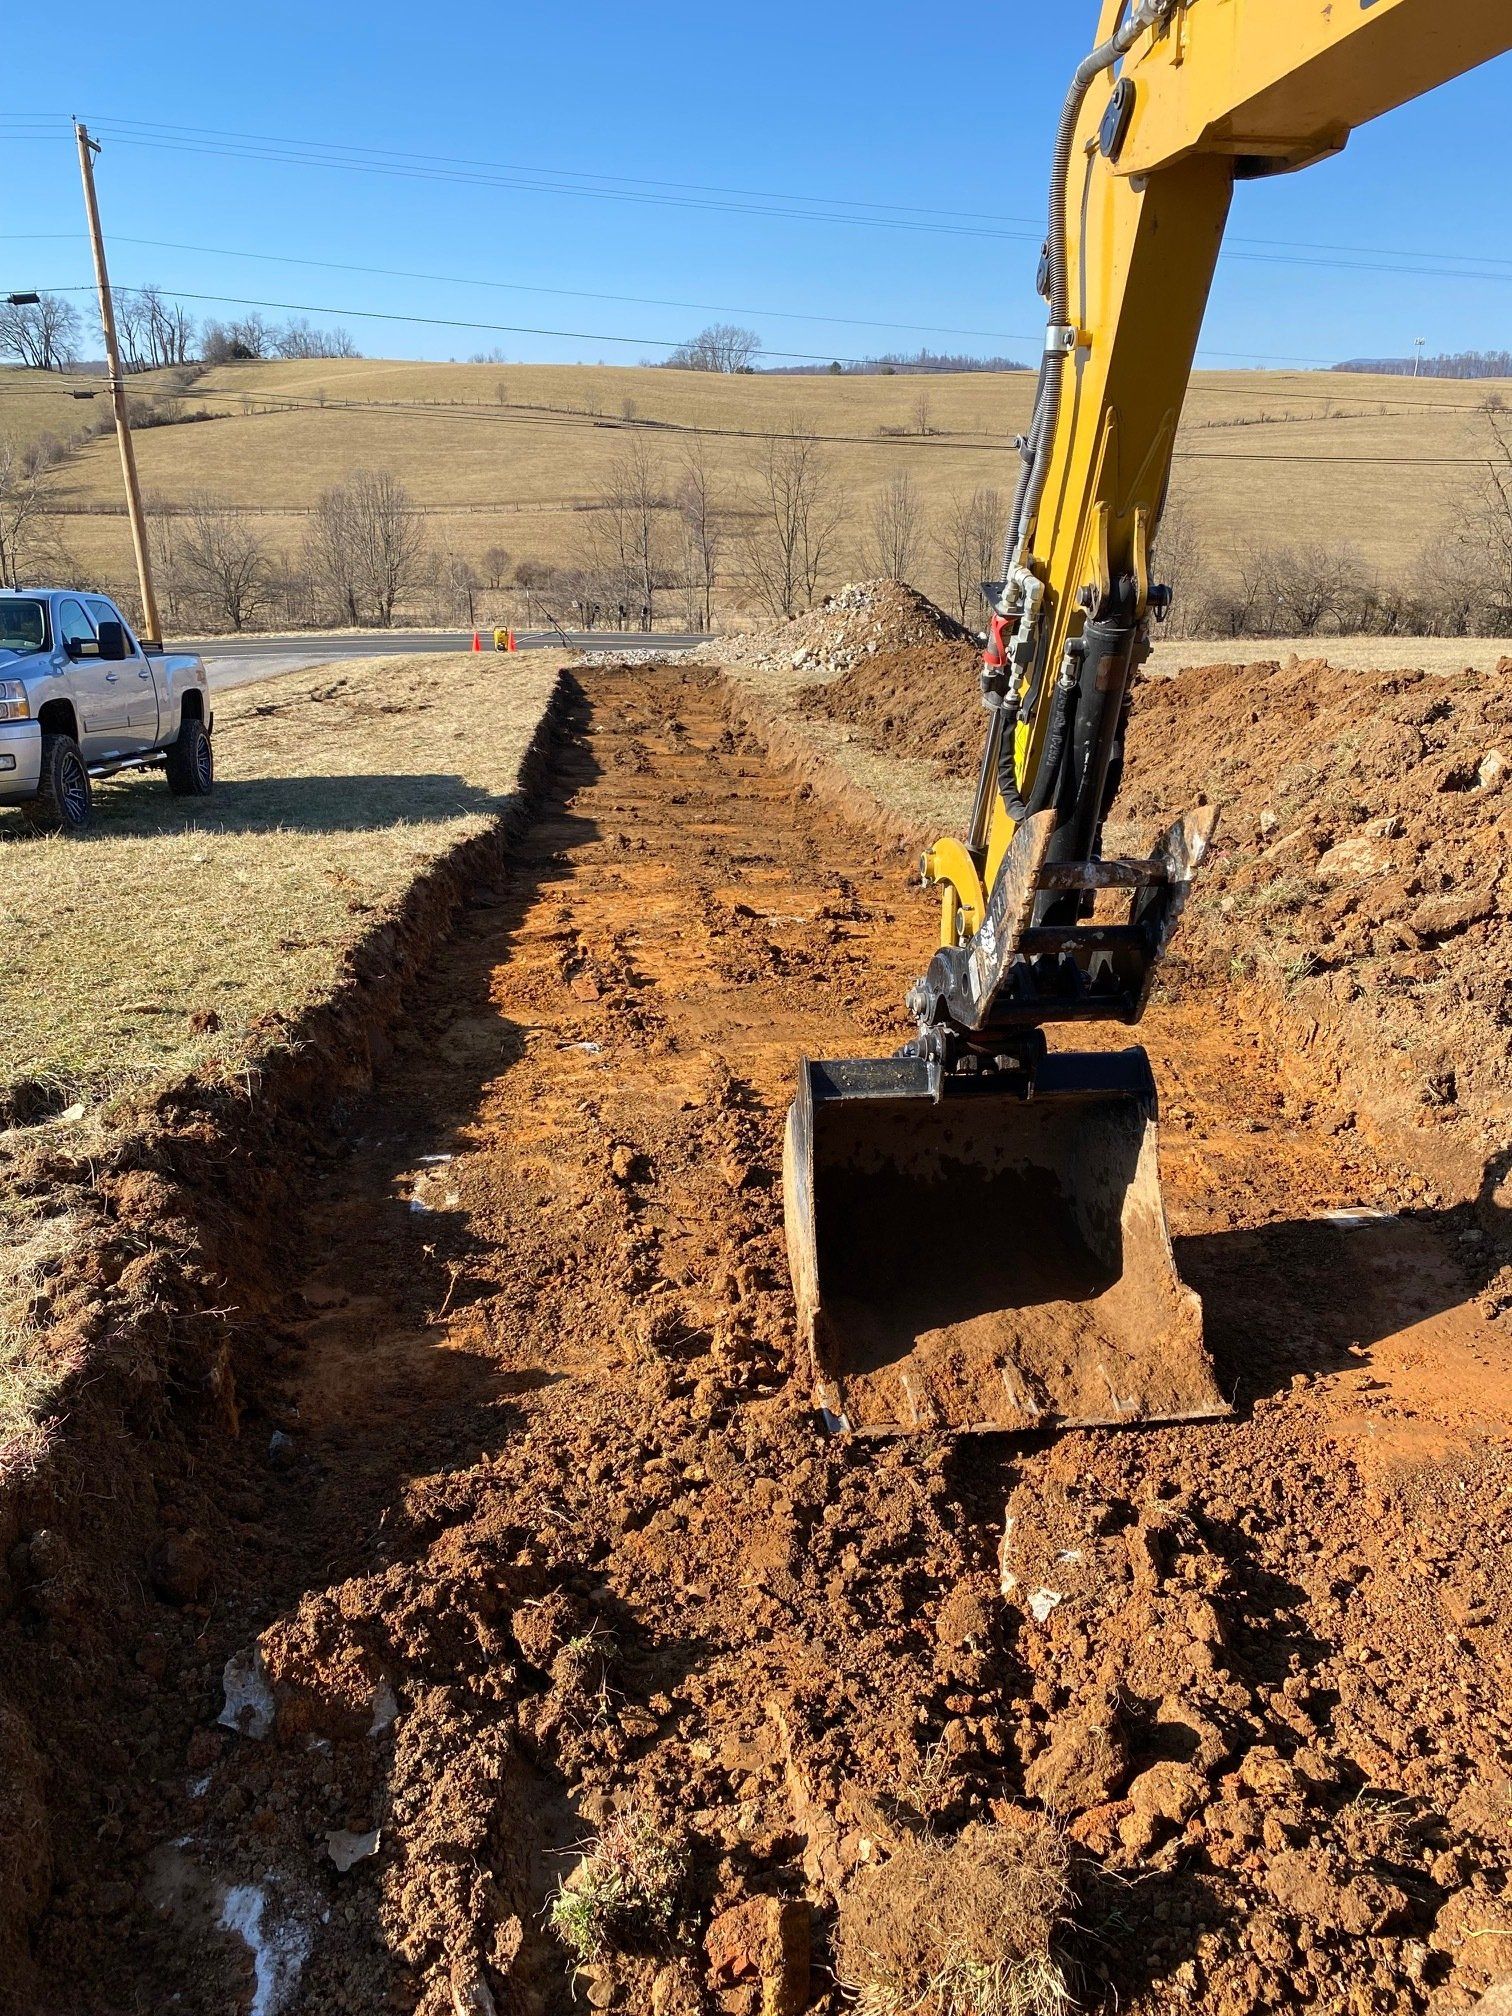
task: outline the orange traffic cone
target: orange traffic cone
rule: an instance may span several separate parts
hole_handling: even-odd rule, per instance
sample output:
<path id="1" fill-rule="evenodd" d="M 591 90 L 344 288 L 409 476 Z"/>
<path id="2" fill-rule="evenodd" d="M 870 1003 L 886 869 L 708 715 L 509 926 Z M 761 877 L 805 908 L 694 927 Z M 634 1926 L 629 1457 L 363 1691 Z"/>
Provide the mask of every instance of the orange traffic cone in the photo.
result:
<path id="1" fill-rule="evenodd" d="M 514 652 L 518 650 L 515 634 L 511 628 L 507 632 L 507 642 L 506 649 L 510 652 Z"/>
<path id="2" fill-rule="evenodd" d="M 479 631 L 473 630 L 471 649 L 473 653 L 478 653 L 482 651 L 482 646 Z"/>

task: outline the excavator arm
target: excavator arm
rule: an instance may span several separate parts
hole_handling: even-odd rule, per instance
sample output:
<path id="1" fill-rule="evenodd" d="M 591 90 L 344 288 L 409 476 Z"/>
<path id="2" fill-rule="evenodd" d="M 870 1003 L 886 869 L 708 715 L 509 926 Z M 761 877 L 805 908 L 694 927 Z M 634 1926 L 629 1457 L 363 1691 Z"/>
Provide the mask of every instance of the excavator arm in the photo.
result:
<path id="1" fill-rule="evenodd" d="M 1044 353 L 985 654 L 986 745 L 970 830 L 925 854 L 925 879 L 943 889 L 941 945 L 907 1000 L 919 1034 L 894 1057 L 802 1063 L 784 1151 L 785 1215 L 800 1334 L 811 1352 L 817 1400 L 833 1428 L 881 1434 L 922 1428 L 1015 1430 L 1212 1416 L 1228 1411 L 1203 1348 L 1200 1303 L 1176 1271 L 1158 1180 L 1155 1082 L 1143 1050 L 1051 1051 L 1045 1025 L 1092 1020 L 1135 1022 L 1213 829 L 1207 807 L 1175 822 L 1146 859 L 1105 859 L 1102 828 L 1119 785 L 1132 680 L 1169 598 L 1151 578 L 1176 431 L 1236 180 L 1293 171 L 1341 149 L 1353 128 L 1512 46 L 1512 0 L 1103 0 L 1097 45 L 1077 71 L 1057 129 L 1041 287 L 1049 307 Z"/>
<path id="2" fill-rule="evenodd" d="M 1057 131 L 1042 289 L 1050 306 L 1045 351 L 983 671 L 990 724 L 970 833 L 926 855 L 925 877 L 944 886 L 942 952 L 911 1001 L 926 1036 L 944 1054 L 1019 1027 L 1090 1016 L 1137 1020 L 1157 960 L 1210 834 L 1211 820 L 1194 816 L 1173 827 L 1151 863 L 1102 864 L 1101 828 L 1119 784 L 1130 683 L 1168 598 L 1152 581 L 1152 548 L 1166 496 L 1175 436 L 1235 182 L 1295 170 L 1339 151 L 1358 126 L 1512 46 L 1512 8 L 1498 0 L 1104 0 L 1097 46 L 1078 69 Z M 1095 890 L 1132 888 L 1129 925 L 1078 930 Z"/>

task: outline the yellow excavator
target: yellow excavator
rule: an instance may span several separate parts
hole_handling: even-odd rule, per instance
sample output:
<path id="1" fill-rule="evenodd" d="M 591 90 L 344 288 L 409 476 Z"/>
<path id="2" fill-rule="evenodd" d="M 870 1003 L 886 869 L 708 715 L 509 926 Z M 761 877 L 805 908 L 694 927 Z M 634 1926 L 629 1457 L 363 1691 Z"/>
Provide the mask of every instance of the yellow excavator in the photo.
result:
<path id="1" fill-rule="evenodd" d="M 788 1122 L 784 1167 L 787 1240 L 802 1333 L 813 1358 L 817 1400 L 832 1428 L 862 1432 L 1006 1430 L 1198 1418 L 1227 1412 L 1203 1345 L 1201 1304 L 1175 1270 L 1158 1177 L 1155 1084 L 1143 1049 L 1072 1052 L 1048 1047 L 1049 1024 L 1137 1020 L 1214 828 L 1209 807 L 1174 822 L 1146 859 L 1105 859 L 1101 836 L 1121 775 L 1132 680 L 1171 599 L 1151 574 L 1178 422 L 1236 181 L 1289 173 L 1338 153 L 1354 128 L 1512 47 L 1512 0 L 1103 0 L 1097 44 L 1077 69 L 1056 131 L 1040 289 L 1049 306 L 1044 355 L 988 631 L 982 679 L 989 724 L 970 830 L 924 855 L 924 879 L 943 891 L 941 945 L 906 1002 L 920 1033 L 894 1058 L 804 1062 Z"/>

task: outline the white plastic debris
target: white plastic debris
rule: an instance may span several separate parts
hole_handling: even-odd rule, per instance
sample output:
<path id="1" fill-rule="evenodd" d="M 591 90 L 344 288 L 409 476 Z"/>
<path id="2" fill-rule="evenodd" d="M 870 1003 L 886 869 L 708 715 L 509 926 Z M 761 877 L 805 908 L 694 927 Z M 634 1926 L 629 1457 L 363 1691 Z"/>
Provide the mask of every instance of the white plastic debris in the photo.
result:
<path id="1" fill-rule="evenodd" d="M 220 1922 L 222 1927 L 243 1939 L 254 1960 L 254 1994 L 247 2016 L 276 2016 L 285 2006 L 314 1944 L 309 1930 L 295 1917 L 275 1918 L 268 1908 L 268 1893 L 259 1885 L 245 1884 L 229 1887 L 223 1896 Z"/>
<path id="2" fill-rule="evenodd" d="M 1063 1599 L 1062 1593 L 1043 1586 L 1031 1593 L 1027 1600 L 1027 1607 L 1035 1622 L 1043 1623 Z"/>
<path id="3" fill-rule="evenodd" d="M 436 1153 L 423 1156 L 419 1158 L 421 1165 L 441 1165 L 449 1163 L 454 1159 L 450 1153 Z"/>
<path id="4" fill-rule="evenodd" d="M 224 1703 L 218 1723 L 246 1736 L 260 1740 L 269 1735 L 275 1719 L 276 1708 L 259 1649 L 254 1645 L 232 1655 L 223 1671 Z"/>
<path id="5" fill-rule="evenodd" d="M 1355 1229 L 1390 1220 L 1395 1214 L 1371 1207 L 1356 1207 L 1347 1209 L 1332 1209 L 1321 1214 L 1325 1221 L 1343 1229 Z"/>
<path id="6" fill-rule="evenodd" d="M 375 1829 L 360 1832 L 344 1829 L 327 1832 L 326 1841 L 328 1855 L 339 1873 L 345 1873 L 358 1862 L 376 1854 L 380 1845 L 381 1830 Z"/>

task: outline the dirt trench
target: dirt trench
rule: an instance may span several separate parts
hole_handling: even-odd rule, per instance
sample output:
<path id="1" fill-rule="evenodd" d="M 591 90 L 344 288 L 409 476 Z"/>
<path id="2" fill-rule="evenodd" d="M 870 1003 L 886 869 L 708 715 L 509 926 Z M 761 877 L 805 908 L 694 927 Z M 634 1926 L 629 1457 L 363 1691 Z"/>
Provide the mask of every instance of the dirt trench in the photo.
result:
<path id="1" fill-rule="evenodd" d="M 380 1081 L 310 1178 L 288 1241 L 287 1289 L 237 1347 L 270 1368 L 237 1446 L 208 1449 L 193 1491 L 161 1494 L 167 1568 L 144 1603 L 137 1700 L 111 1703 L 133 1755 L 59 1883 L 35 1943 L 39 2011 L 535 2011 L 800 2007 L 797 1963 L 776 1983 L 708 1923 L 754 1896 L 811 1906 L 813 2007 L 842 2007 L 825 1965 L 831 1910 L 858 1868 L 910 1835 L 1047 1807 L 1074 1846 L 1079 1905 L 1061 1957 L 1086 2008 L 1449 2009 L 1512 1963 L 1512 1910 L 1501 1901 L 1512 1830 L 1506 1332 L 1477 1306 L 1480 1256 L 1467 1215 L 1401 1214 L 1412 1176 L 1381 1163 L 1221 991 L 1172 989 L 1145 1029 L 1165 1098 L 1167 1188 L 1181 1268 L 1201 1293 L 1233 1424 L 1033 1443 L 851 1445 L 822 1435 L 793 1355 L 776 1179 L 794 1057 L 892 1048 L 931 922 L 906 873 L 730 725 L 719 680 L 695 668 L 596 671 L 538 819 L 497 884 L 480 890 Z M 644 1929 L 576 1982 L 542 1909 L 585 1836 L 638 1811 L 687 1854 L 674 1924 Z M 225 1661 L 260 1647 L 239 1730 L 218 1726 Z"/>

